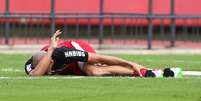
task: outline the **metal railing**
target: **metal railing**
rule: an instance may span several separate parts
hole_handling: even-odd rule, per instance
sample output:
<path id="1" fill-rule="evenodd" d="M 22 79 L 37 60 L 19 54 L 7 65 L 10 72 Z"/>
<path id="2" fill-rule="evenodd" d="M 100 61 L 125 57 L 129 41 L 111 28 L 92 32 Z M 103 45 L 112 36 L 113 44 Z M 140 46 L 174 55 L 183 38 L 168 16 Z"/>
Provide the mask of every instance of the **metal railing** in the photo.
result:
<path id="1" fill-rule="evenodd" d="M 19 43 L 28 44 L 33 43 L 38 44 L 47 42 L 49 36 L 57 29 L 60 29 L 64 32 L 63 37 L 70 39 L 84 39 L 100 45 L 105 44 L 111 43 L 112 44 L 116 42 L 118 45 L 120 41 L 123 44 L 134 44 L 138 43 L 141 44 L 145 43 L 147 45 L 147 49 L 151 49 L 153 44 L 152 40 L 162 40 L 168 42 L 170 47 L 175 47 L 175 40 L 190 41 L 200 41 L 200 34 L 201 16 L 197 15 L 175 15 L 174 4 L 174 0 L 171 0 L 171 13 L 168 15 L 161 15 L 153 14 L 152 8 L 153 0 L 149 0 L 148 14 L 122 13 L 104 13 L 104 0 L 100 0 L 99 9 L 99 13 L 55 13 L 55 0 L 51 0 L 51 9 L 50 13 L 45 14 L 29 13 L 10 13 L 10 0 L 6 0 L 5 5 L 5 13 L 0 15 L 0 44 L 15 44 Z M 190 19 L 190 25 L 189 21 Z"/>

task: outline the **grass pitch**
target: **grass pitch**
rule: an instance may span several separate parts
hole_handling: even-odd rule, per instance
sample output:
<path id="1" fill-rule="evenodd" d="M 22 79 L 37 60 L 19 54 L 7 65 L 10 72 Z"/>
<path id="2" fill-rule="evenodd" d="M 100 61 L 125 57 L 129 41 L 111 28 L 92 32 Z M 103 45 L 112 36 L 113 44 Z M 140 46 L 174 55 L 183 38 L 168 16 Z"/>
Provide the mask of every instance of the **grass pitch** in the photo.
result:
<path id="1" fill-rule="evenodd" d="M 152 78 L 128 78 L 124 77 L 106 78 L 66 78 L 58 76 L 54 78 L 45 77 L 37 78 L 30 78 L 25 75 L 24 70 L 24 64 L 25 60 L 29 58 L 30 54 L 0 54 L 0 100 L 5 101 L 135 101 L 133 100 L 140 101 L 201 101 L 201 78 L 181 78 L 177 79 L 173 78 L 158 78 L 160 79 Z M 150 68 L 162 68 L 170 66 L 171 67 L 180 67 L 184 70 L 197 70 L 201 71 L 201 56 L 196 55 L 118 55 L 118 57 L 137 62 L 146 66 Z"/>

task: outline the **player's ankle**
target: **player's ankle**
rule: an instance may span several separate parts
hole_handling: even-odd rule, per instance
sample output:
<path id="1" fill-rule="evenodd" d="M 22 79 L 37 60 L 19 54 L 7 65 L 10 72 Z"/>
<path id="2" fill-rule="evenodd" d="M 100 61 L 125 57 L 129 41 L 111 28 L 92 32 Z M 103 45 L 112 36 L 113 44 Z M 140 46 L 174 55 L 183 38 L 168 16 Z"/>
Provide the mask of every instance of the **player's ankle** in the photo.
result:
<path id="1" fill-rule="evenodd" d="M 162 77 L 163 73 L 161 70 L 155 69 L 153 70 L 147 70 L 147 72 L 145 76 L 146 77 L 154 77 L 158 78 Z"/>
<path id="2" fill-rule="evenodd" d="M 147 73 L 146 71 L 145 77 L 156 77 L 156 76 L 152 70 L 147 70 Z"/>

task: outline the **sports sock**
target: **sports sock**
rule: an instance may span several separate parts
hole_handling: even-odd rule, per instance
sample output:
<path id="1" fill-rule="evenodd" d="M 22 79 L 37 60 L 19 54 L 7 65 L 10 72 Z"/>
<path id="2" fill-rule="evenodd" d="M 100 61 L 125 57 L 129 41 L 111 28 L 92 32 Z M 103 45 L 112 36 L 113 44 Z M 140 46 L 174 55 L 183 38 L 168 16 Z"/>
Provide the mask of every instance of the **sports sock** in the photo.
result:
<path id="1" fill-rule="evenodd" d="M 141 73 L 144 78 L 147 71 L 147 69 L 140 69 L 140 73 Z M 135 70 L 131 76 L 138 77 L 139 77 L 139 75 Z"/>
<path id="2" fill-rule="evenodd" d="M 152 70 L 144 69 L 140 69 L 140 73 L 141 73 L 143 77 L 158 77 L 156 78 L 161 77 L 162 77 L 163 72 L 160 70 L 156 69 Z M 139 77 L 139 74 L 136 72 L 134 72 L 132 76 Z"/>

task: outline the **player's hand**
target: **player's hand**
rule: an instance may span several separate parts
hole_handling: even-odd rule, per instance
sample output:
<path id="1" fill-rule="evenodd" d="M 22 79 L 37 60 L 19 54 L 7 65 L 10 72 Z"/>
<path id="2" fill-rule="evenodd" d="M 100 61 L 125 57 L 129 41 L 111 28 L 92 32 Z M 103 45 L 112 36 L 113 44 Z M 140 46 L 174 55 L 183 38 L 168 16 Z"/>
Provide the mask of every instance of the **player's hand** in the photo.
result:
<path id="1" fill-rule="evenodd" d="M 57 30 L 53 35 L 51 38 L 50 47 L 50 48 L 54 49 L 57 48 L 59 39 L 58 35 L 59 36 L 62 32 L 59 30 Z"/>
<path id="2" fill-rule="evenodd" d="M 132 68 L 133 68 L 135 72 L 137 72 L 140 77 L 143 77 L 140 71 L 141 67 L 141 66 L 135 63 L 130 63 L 132 64 Z"/>

